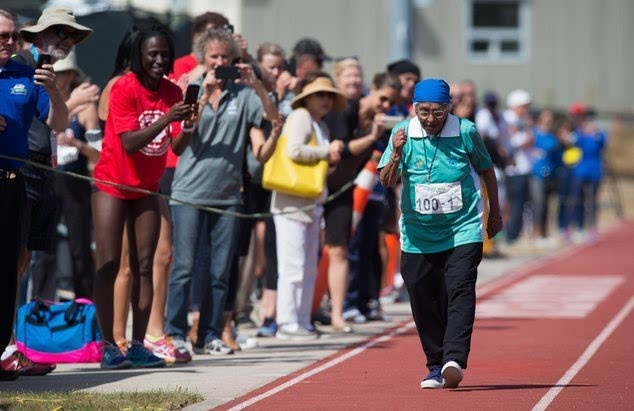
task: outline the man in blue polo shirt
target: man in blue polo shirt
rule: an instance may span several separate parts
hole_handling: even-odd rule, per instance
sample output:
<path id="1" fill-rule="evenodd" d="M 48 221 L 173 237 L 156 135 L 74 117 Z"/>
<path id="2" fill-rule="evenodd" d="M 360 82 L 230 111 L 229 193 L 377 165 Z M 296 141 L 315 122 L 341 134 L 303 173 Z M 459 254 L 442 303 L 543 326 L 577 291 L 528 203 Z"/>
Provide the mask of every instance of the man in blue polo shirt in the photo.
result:
<path id="1" fill-rule="evenodd" d="M 48 124 L 51 128 L 58 129 L 64 128 L 68 120 L 68 111 L 55 85 L 55 78 L 51 65 L 44 65 L 42 69 L 35 70 L 12 60 L 20 35 L 17 29 L 17 18 L 15 14 L 0 8 L 0 154 L 26 159 L 28 155 L 28 147 L 27 134 L 34 116 Z M 22 162 L 0 158 L 0 264 L 2 285 L 0 289 L 0 352 L 5 348 L 11 335 L 14 316 L 17 282 L 18 261 L 22 240 L 21 224 L 26 194 L 24 181 L 20 173 Z M 0 369 L 0 379 L 16 379 L 19 373 Z"/>
<path id="2" fill-rule="evenodd" d="M 490 157 L 473 123 L 450 114 L 451 100 L 448 83 L 439 79 L 425 79 L 415 86 L 413 102 L 416 117 L 405 120 L 394 127 L 390 142 L 379 163 L 381 183 L 385 186 L 394 186 L 401 175 L 403 186 L 401 201 L 401 273 L 409 294 L 412 311 L 430 373 L 421 383 L 421 388 L 456 388 L 462 379 L 469 353 L 475 312 L 475 286 L 478 266 L 481 260 L 484 222 L 480 178 L 485 183 L 489 198 L 489 214 L 486 226 L 490 239 L 502 228 L 495 175 Z"/>

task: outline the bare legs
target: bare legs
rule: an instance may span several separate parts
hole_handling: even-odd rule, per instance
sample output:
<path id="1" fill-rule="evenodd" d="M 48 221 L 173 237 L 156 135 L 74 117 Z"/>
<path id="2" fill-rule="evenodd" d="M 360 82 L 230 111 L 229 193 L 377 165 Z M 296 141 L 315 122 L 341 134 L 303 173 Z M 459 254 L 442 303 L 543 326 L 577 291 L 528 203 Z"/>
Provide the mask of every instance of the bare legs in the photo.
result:
<path id="1" fill-rule="evenodd" d="M 348 280 L 348 248 L 345 246 L 329 246 L 329 253 L 328 280 L 332 309 L 331 318 L 332 326 L 336 328 L 343 328 L 346 324 L 342 316 L 343 306 L 347 290 Z"/>
<path id="2" fill-rule="evenodd" d="M 164 199 L 159 199 L 161 218 L 161 225 L 160 234 L 153 263 L 153 285 L 154 297 L 152 303 L 152 307 L 147 329 L 147 334 L 157 337 L 164 335 L 164 325 L 168 278 L 172 260 L 172 239 L 171 226 L 169 214 L 169 209 Z"/>
<path id="3" fill-rule="evenodd" d="M 114 342 L 113 328 L 114 306 L 114 285 L 119 271 L 122 249 L 123 227 L 128 216 L 128 234 L 130 258 L 130 268 L 133 279 L 132 295 L 133 311 L 136 320 L 133 326 L 133 339 L 142 341 L 146 330 L 151 308 L 153 292 L 152 277 L 152 265 L 159 234 L 160 213 L 157 199 L 150 196 L 135 200 L 121 200 L 98 190 L 92 196 L 92 205 L 97 247 L 97 272 L 95 284 L 95 300 L 100 325 L 105 341 Z"/>
<path id="4" fill-rule="evenodd" d="M 133 276 L 129 262 L 129 255 L 128 234 L 127 229 L 124 228 L 122 240 L 122 249 L 120 263 L 120 267 L 116 277 L 114 288 L 114 307 L 113 330 L 114 342 L 124 342 L 127 340 L 126 335 L 126 329 L 132 291 Z"/>

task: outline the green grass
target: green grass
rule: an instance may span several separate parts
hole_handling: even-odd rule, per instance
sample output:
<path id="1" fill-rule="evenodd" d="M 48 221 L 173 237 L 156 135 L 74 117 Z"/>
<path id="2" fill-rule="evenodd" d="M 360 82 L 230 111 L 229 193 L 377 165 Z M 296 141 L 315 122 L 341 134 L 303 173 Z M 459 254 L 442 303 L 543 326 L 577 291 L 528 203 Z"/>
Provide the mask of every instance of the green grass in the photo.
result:
<path id="1" fill-rule="evenodd" d="M 202 401 L 203 397 L 197 393 L 192 393 L 185 390 L 153 390 L 155 391 L 132 392 L 122 392 L 105 394 L 86 392 L 49 392 L 37 393 L 25 391 L 0 391 L 0 410 L 86 410 L 179 410 L 189 405 Z"/>

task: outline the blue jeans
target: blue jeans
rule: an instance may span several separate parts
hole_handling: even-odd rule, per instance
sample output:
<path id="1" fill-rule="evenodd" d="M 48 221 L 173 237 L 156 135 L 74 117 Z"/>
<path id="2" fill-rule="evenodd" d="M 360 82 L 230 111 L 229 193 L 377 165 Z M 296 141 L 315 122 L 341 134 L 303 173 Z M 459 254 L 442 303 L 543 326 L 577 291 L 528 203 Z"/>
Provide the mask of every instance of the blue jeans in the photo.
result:
<path id="1" fill-rule="evenodd" d="M 193 281 L 196 287 L 202 287 L 198 339 L 199 345 L 221 337 L 223 322 L 222 318 L 228 287 L 228 280 L 232 261 L 236 246 L 238 222 L 238 218 L 222 215 L 209 213 L 186 206 L 176 205 L 170 206 L 173 229 L 173 264 L 168 286 L 166 329 L 167 334 L 175 338 L 184 340 L 188 329 L 187 322 L 187 312 L 189 295 L 192 282 L 192 272 L 194 276 Z M 229 211 L 240 211 L 240 206 L 221 207 Z"/>
<path id="2" fill-rule="evenodd" d="M 582 229 L 586 228 L 591 230 L 596 229 L 596 219 L 598 207 L 597 205 L 598 193 L 601 181 L 585 180 L 575 176 L 572 179 L 570 192 L 571 200 L 567 212 L 566 227 L 569 227 L 571 223 L 579 214 L 583 217 L 579 219 L 578 229 Z"/>
<path id="3" fill-rule="evenodd" d="M 507 193 L 510 204 L 510 216 L 506 231 L 507 239 L 509 242 L 513 242 L 517 240 L 521 233 L 523 225 L 523 215 L 526 206 L 530 204 L 530 180 L 532 176 L 527 174 L 522 175 L 508 176 L 506 180 L 507 188 Z"/>

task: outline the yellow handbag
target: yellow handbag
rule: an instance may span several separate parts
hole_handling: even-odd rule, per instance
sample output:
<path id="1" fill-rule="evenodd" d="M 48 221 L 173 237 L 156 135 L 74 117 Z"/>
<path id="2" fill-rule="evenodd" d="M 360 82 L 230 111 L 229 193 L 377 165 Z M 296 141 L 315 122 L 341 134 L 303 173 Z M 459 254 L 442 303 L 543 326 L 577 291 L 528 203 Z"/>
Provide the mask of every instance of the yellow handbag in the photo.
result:
<path id="1" fill-rule="evenodd" d="M 286 194 L 299 197 L 310 198 L 316 198 L 320 196 L 323 191 L 329 163 L 325 160 L 319 160 L 313 163 L 307 164 L 294 162 L 288 155 L 287 148 L 287 138 L 283 134 L 278 140 L 274 155 L 265 163 L 263 171 L 262 184 L 264 188 L 277 191 Z M 316 138 L 314 130 L 308 145 L 316 146 Z"/>

